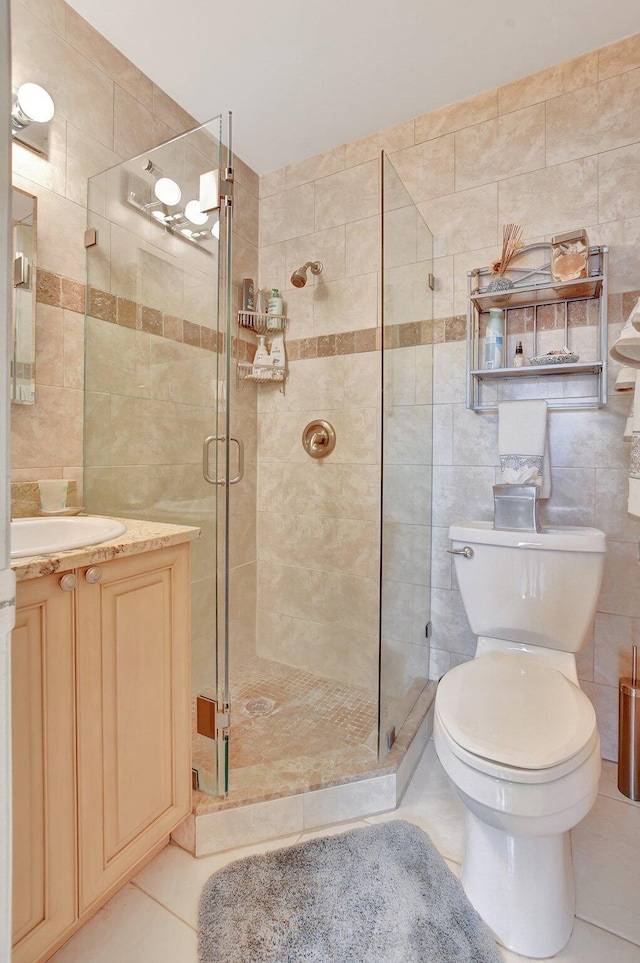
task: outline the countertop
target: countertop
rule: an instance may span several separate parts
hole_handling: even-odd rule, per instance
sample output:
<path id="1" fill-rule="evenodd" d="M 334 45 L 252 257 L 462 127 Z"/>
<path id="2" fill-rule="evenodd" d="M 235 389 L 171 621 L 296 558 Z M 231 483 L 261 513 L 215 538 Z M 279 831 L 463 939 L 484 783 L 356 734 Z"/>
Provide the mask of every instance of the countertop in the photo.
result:
<path id="1" fill-rule="evenodd" d="M 125 518 L 118 518 L 126 527 L 125 533 L 113 539 L 65 552 L 17 558 L 12 560 L 11 567 L 19 581 L 35 578 L 59 572 L 63 573 L 77 568 L 175 545 L 194 540 L 201 536 L 199 528 Z"/>

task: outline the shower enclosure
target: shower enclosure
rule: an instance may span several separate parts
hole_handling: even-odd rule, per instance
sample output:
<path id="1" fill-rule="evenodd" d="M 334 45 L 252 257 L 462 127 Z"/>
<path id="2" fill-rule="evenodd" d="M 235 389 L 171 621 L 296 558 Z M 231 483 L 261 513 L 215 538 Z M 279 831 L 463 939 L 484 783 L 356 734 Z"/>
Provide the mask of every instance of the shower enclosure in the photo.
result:
<path id="1" fill-rule="evenodd" d="M 382 448 L 379 714 L 379 758 L 390 748 L 429 679 L 431 620 L 431 579 L 433 388 L 433 236 L 388 155 L 381 153 L 381 194 Z"/>
<path id="2" fill-rule="evenodd" d="M 85 361 L 85 504 L 89 512 L 199 527 L 202 535 L 192 546 L 192 659 L 194 806 L 201 812 L 365 777 L 385 766 L 385 756 L 428 680 L 431 434 L 430 235 L 390 161 L 383 157 L 381 175 L 383 249 L 382 350 L 333 358 L 290 361 L 286 390 L 236 379 L 236 361 L 252 361 L 256 338 L 235 324 L 243 277 L 257 278 L 257 201 L 242 182 L 243 166 L 233 164 L 230 115 L 223 116 L 94 177 L 89 181 Z M 318 416 L 336 422 L 337 450 L 320 464 L 306 455 L 300 440 L 303 427 Z M 366 398 L 347 382 L 351 366 L 358 366 L 371 388 Z M 345 387 L 338 401 L 330 390 L 334 381 Z M 296 340 L 294 315 L 287 333 L 290 345 Z M 366 425 L 366 441 L 355 435 Z"/>

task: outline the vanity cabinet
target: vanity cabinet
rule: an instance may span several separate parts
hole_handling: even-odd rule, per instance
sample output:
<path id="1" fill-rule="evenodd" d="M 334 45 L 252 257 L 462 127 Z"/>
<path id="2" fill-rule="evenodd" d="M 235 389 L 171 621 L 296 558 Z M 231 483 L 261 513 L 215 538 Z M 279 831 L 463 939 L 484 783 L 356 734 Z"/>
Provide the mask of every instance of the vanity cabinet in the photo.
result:
<path id="1" fill-rule="evenodd" d="M 189 645 L 189 546 L 183 544 L 84 567 L 64 576 L 54 575 L 18 582 L 16 627 L 12 638 L 14 789 L 14 963 L 44 961 L 151 858 L 165 845 L 171 832 L 191 809 Z M 69 574 L 77 576 L 77 585 L 69 590 Z"/>
<path id="2" fill-rule="evenodd" d="M 78 772 L 78 795 L 80 914 L 87 912 L 104 893 L 125 876 L 157 843 L 163 841 L 191 809 L 190 718 L 190 686 L 185 629 L 189 624 L 188 559 L 171 548 L 145 556 L 132 556 L 102 565 L 103 579 L 92 584 L 80 577 L 77 604 L 80 643 L 77 650 Z"/>
<path id="3" fill-rule="evenodd" d="M 13 963 L 26 963 L 43 958 L 46 950 L 66 933 L 76 920 L 76 802 L 74 622 L 74 601 L 71 593 L 61 590 L 58 576 L 51 575 L 18 583 L 16 621 L 12 637 L 13 874 Z"/>

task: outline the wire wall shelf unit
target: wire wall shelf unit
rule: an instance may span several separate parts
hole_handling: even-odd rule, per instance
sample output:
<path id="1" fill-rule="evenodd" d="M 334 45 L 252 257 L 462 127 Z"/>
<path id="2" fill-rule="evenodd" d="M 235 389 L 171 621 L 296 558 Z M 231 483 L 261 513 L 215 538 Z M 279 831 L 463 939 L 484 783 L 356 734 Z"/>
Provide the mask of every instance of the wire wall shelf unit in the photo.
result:
<path id="1" fill-rule="evenodd" d="M 289 319 L 283 315 L 267 314 L 249 311 L 238 311 L 236 320 L 238 344 L 241 340 L 241 332 L 248 331 L 257 337 L 264 336 L 268 344 L 271 336 L 282 336 L 285 341 Z M 236 364 L 236 390 L 242 390 L 246 381 L 252 382 L 263 385 L 278 383 L 283 394 L 288 371 L 286 361 L 283 365 L 265 364 L 257 364 L 253 362 L 237 359 Z"/>
<path id="2" fill-rule="evenodd" d="M 509 266 L 506 277 L 514 285 L 505 290 L 488 290 L 494 276 L 490 267 L 478 268 L 468 271 L 467 368 L 466 407 L 476 412 L 496 411 L 499 401 L 525 398 L 546 398 L 550 409 L 589 409 L 602 407 L 607 402 L 607 276 L 609 247 L 593 246 L 589 248 L 586 277 L 561 282 L 553 280 L 551 273 L 551 245 L 540 243 L 524 247 Z M 505 328 L 503 355 L 508 361 L 513 358 L 517 341 L 523 343 L 526 364 L 522 367 L 506 366 L 493 369 L 484 367 L 485 335 L 489 310 L 503 308 Z M 562 349 L 564 345 L 580 356 L 572 364 L 553 357 L 545 364 L 541 352 Z M 538 267 L 530 266 L 546 255 L 546 260 Z M 528 363 L 529 358 L 536 358 L 538 363 Z"/>

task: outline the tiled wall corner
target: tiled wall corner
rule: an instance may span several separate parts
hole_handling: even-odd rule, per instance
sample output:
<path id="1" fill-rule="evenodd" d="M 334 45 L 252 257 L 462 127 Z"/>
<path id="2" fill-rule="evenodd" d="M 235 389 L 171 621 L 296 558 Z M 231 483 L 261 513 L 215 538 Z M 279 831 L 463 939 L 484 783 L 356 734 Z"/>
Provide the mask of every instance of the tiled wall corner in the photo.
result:
<path id="1" fill-rule="evenodd" d="M 640 34 L 500 88 L 438 110 L 366 138 L 296 166 L 305 176 L 304 184 L 287 183 L 285 170 L 261 177 L 260 285 L 287 285 L 294 261 L 315 258 L 328 239 L 334 255 L 328 276 L 299 292 L 287 291 L 292 337 L 306 338 L 303 358 L 308 357 L 314 338 L 372 323 L 365 278 L 379 268 L 379 206 L 375 206 L 375 163 L 380 147 L 388 151 L 411 197 L 434 234 L 436 319 L 466 314 L 467 271 L 498 256 L 503 222 L 521 222 L 527 241 L 542 240 L 559 231 L 585 226 L 593 243 L 610 245 L 610 318 L 612 338 L 623 318 L 622 295 L 640 288 L 640 209 L 638 201 Z M 599 411 L 554 412 L 550 414 L 553 494 L 544 514 L 548 524 L 595 524 L 606 532 L 610 543 L 594 638 L 579 658 L 580 675 L 597 709 L 606 757 L 616 758 L 614 711 L 616 675 L 625 668 L 630 638 L 635 638 L 640 570 L 634 555 L 640 524 L 625 513 L 628 448 L 620 436 L 630 400 L 612 395 L 608 407 Z M 448 525 L 460 517 L 490 518 L 497 460 L 495 415 L 474 415 L 464 408 L 465 343 L 434 339 L 433 354 L 434 490 L 432 556 L 433 601 L 432 678 L 472 655 L 474 644 L 446 550 Z M 396 373 L 400 391 L 407 382 L 400 362 Z M 341 401 L 332 397 L 332 411 Z"/>

